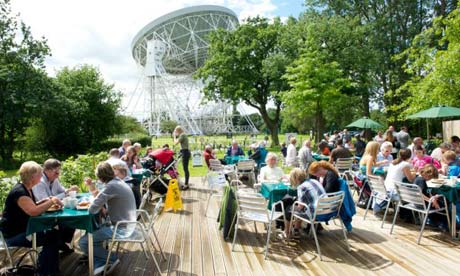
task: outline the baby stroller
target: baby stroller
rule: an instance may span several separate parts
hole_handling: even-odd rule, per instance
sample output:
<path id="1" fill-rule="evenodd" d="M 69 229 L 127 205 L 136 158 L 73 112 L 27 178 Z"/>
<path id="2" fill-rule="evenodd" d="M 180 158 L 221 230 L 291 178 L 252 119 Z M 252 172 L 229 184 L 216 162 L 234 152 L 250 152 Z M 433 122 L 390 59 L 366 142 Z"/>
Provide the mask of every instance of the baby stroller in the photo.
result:
<path id="1" fill-rule="evenodd" d="M 145 161 L 143 165 L 145 169 L 149 170 L 151 175 L 143 185 L 143 191 L 145 191 L 142 202 L 141 207 L 148 201 L 153 201 L 158 198 L 164 197 L 167 191 L 169 182 L 172 179 L 179 179 L 179 174 L 177 169 L 177 165 L 182 155 L 178 155 L 177 159 L 174 158 L 174 151 L 167 149 L 157 149 L 149 154 L 149 157 Z"/>

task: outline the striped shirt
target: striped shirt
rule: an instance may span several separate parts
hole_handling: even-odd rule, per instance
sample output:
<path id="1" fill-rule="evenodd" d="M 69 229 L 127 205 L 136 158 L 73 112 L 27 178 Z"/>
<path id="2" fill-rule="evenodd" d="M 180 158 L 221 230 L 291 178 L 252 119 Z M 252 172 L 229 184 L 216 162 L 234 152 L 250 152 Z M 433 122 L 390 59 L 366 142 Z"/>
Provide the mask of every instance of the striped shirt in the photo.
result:
<path id="1" fill-rule="evenodd" d="M 315 207 L 317 202 L 319 198 L 323 197 L 326 193 L 323 187 L 317 180 L 311 179 L 307 179 L 297 188 L 298 198 L 299 200 L 307 205 L 307 209 L 303 211 L 311 220 L 315 211 Z"/>

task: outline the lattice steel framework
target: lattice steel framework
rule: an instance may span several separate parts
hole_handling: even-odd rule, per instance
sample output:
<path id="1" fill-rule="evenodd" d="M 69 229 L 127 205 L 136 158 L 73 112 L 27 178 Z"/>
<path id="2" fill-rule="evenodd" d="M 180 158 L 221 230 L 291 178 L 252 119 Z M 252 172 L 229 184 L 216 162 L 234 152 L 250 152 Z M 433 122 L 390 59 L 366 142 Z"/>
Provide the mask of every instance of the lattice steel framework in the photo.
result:
<path id="1" fill-rule="evenodd" d="M 151 135 L 160 135 L 160 121 L 170 119 L 178 122 L 186 128 L 188 132 L 193 134 L 212 133 L 220 133 L 233 131 L 231 119 L 230 105 L 225 103 L 209 103 L 200 106 L 202 82 L 192 78 L 192 74 L 205 62 L 209 45 L 208 40 L 209 33 L 220 28 L 233 31 L 238 25 L 238 20 L 234 12 L 224 7 L 207 5 L 185 8 L 165 15 L 153 21 L 144 27 L 135 37 L 132 44 L 132 54 L 142 74 L 141 93 L 132 93 L 138 99 L 142 99 L 141 103 L 135 103 L 135 109 L 142 114 L 143 119 Z"/>

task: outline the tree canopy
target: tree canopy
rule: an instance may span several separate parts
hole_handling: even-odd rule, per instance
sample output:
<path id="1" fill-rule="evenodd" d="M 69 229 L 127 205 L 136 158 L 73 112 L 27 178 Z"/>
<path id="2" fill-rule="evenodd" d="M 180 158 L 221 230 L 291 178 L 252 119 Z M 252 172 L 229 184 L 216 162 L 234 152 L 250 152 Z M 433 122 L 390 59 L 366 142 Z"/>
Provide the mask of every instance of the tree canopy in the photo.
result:
<path id="1" fill-rule="evenodd" d="M 278 135 L 281 106 L 281 94 L 287 87 L 287 82 L 280 77 L 284 75 L 286 66 L 291 62 L 295 55 L 295 43 L 288 42 L 289 37 L 282 34 L 292 23 L 292 19 L 284 26 L 278 18 L 272 24 L 265 18 L 256 17 L 247 19 L 245 23 L 234 31 L 218 30 L 210 35 L 210 41 L 209 56 L 204 66 L 198 70 L 196 76 L 203 79 L 205 84 L 204 93 L 207 98 L 221 100 L 225 100 L 235 103 L 241 101 L 258 110 L 271 134 L 273 143 L 278 144 Z M 269 103 L 274 105 L 275 111 L 272 116 L 268 111 Z"/>

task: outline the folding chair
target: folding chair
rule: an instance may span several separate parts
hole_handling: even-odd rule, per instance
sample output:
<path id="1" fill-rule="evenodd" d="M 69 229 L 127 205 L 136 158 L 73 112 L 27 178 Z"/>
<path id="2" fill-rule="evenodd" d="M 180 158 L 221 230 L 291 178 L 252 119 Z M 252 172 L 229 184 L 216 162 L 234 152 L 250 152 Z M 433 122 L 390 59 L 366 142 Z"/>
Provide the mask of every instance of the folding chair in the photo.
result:
<path id="1" fill-rule="evenodd" d="M 368 183 L 370 187 L 371 191 L 371 196 L 369 199 L 363 219 L 364 221 L 366 218 L 366 216 L 371 204 L 372 204 L 373 199 L 379 199 L 387 202 L 387 206 L 382 220 L 381 227 L 382 229 L 388 212 L 390 203 L 395 203 L 388 194 L 384 183 L 384 179 L 380 176 L 368 175 Z"/>
<path id="2" fill-rule="evenodd" d="M 264 257 L 266 259 L 268 254 L 271 231 L 273 222 L 278 219 L 282 217 L 284 218 L 284 206 L 281 200 L 272 205 L 272 209 L 271 211 L 267 209 L 267 203 L 265 199 L 262 195 L 255 193 L 246 193 L 239 191 L 236 195 L 238 206 L 237 214 L 236 218 L 235 231 L 232 244 L 232 251 L 234 251 L 234 247 L 237 235 L 239 222 L 242 221 L 253 221 L 256 233 L 257 233 L 257 229 L 256 222 L 260 222 L 266 225 L 268 224 L 267 231 L 266 245 Z M 275 205 L 280 205 L 282 212 L 275 212 Z"/>
<path id="3" fill-rule="evenodd" d="M 145 210 L 144 209 L 140 209 L 136 210 L 136 216 L 138 219 L 138 221 L 142 222 L 145 231 L 148 236 L 153 247 L 154 248 L 155 248 L 155 244 L 153 239 L 152 238 L 152 233 L 154 238 L 157 243 L 161 256 L 162 259 L 166 259 L 164 254 L 159 240 L 155 230 L 154 227 L 154 223 L 158 217 L 163 203 L 162 197 L 156 204 L 152 211 L 151 215 Z"/>
<path id="4" fill-rule="evenodd" d="M 350 189 L 354 189 L 353 173 L 352 168 L 353 163 L 354 159 L 352 158 L 338 158 L 335 163 L 334 165 L 337 170 L 338 170 L 339 174 L 340 177 L 347 181 L 347 183 Z"/>
<path id="5" fill-rule="evenodd" d="M 207 213 L 210 201 L 212 196 L 222 196 L 222 189 L 226 184 L 225 174 L 221 171 L 211 171 L 206 174 L 207 182 L 208 180 L 209 194 L 205 211 L 205 218 L 207 215 Z"/>
<path id="6" fill-rule="evenodd" d="M 316 224 L 328 221 L 332 219 L 339 219 L 341 224 L 341 225 L 348 251 L 350 251 L 350 247 L 347 239 L 346 230 L 343 223 L 342 219 L 340 217 L 340 211 L 344 197 L 344 192 L 341 191 L 333 193 L 328 193 L 323 197 L 318 200 L 315 205 L 315 209 L 314 213 L 310 219 L 306 212 L 298 212 L 298 206 L 302 206 L 306 209 L 310 208 L 306 204 L 300 201 L 293 202 L 292 211 L 292 216 L 290 225 L 290 229 L 293 229 L 293 224 L 295 219 L 298 219 L 311 225 L 310 232 L 310 236 L 312 232 L 313 233 L 318 253 L 320 260 L 323 260 L 322 257 L 319 244 L 317 237 L 316 230 Z M 288 242 L 290 238 L 290 232 L 288 236 Z"/>
<path id="7" fill-rule="evenodd" d="M 418 237 L 417 244 L 421 244 L 420 243 L 427 219 L 429 214 L 436 213 L 443 215 L 446 215 L 449 229 L 450 229 L 450 218 L 447 207 L 447 202 L 445 197 L 441 195 L 431 197 L 427 205 L 424 199 L 423 194 L 420 187 L 414 184 L 410 184 L 394 181 L 396 190 L 399 195 L 400 200 L 397 204 L 396 210 L 390 232 L 391 235 L 397 218 L 397 216 L 400 208 L 404 208 L 418 213 L 422 215 L 422 224 L 420 232 Z M 444 207 L 437 209 L 431 209 L 432 203 L 436 197 L 444 201 Z"/>
<path id="8" fill-rule="evenodd" d="M 5 251 L 6 257 L 8 260 L 10 267 L 13 267 L 14 264 L 13 261 L 10 251 L 3 236 L 3 234 L 0 230 L 0 251 Z"/>
<path id="9" fill-rule="evenodd" d="M 112 251 L 114 246 L 117 245 L 117 253 L 118 251 L 120 243 L 139 243 L 145 255 L 146 259 L 148 259 L 148 255 L 144 246 L 145 245 L 150 253 L 155 264 L 155 266 L 159 273 L 161 273 L 161 270 L 157 260 L 154 254 L 150 248 L 151 244 L 153 246 L 151 239 L 148 235 L 142 222 L 136 221 L 120 221 L 116 223 L 114 228 L 112 238 L 110 242 L 109 253 L 107 257 L 106 264 L 104 270 L 104 275 L 106 275 L 109 262 Z"/>
<path id="10" fill-rule="evenodd" d="M 243 177 L 248 177 L 249 181 L 247 182 L 248 186 L 253 187 L 254 183 L 256 183 L 255 175 L 254 172 L 255 166 L 256 164 L 254 160 L 239 160 L 237 164 L 237 175 L 240 180 Z"/>

